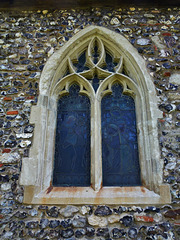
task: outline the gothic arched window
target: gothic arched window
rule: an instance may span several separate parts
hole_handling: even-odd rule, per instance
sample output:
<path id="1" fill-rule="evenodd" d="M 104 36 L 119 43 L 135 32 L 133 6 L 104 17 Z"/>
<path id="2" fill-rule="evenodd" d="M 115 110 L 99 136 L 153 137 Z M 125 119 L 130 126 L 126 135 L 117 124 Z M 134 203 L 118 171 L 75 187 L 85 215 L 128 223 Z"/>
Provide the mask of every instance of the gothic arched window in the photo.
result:
<path id="1" fill-rule="evenodd" d="M 102 168 L 102 176 L 98 177 L 102 179 L 102 186 L 140 186 L 141 182 L 137 138 L 136 124 L 135 105 L 133 97 L 128 95 L 123 95 L 123 86 L 118 83 L 120 76 L 116 76 L 117 80 L 114 84 L 110 78 L 116 74 L 121 74 L 123 68 L 122 66 L 123 62 L 121 57 L 115 57 L 98 37 L 93 37 L 83 52 L 78 55 L 75 59 L 69 57 L 69 65 L 66 73 L 63 78 L 66 85 L 72 73 L 78 74 L 85 82 L 87 81 L 92 87 L 93 94 L 91 94 L 92 101 L 96 102 L 99 96 L 106 91 L 99 92 L 99 86 L 109 78 L 109 83 L 114 85 L 108 87 L 109 91 L 102 99 L 100 111 L 101 119 L 95 116 L 92 121 L 96 122 L 101 133 L 101 138 L 95 139 L 95 131 L 91 135 L 95 145 L 99 147 L 99 155 L 100 162 L 99 167 Z M 91 186 L 90 175 L 90 133 L 90 102 L 88 97 L 79 94 L 80 86 L 86 93 L 87 89 L 81 83 L 79 88 L 77 84 L 70 85 L 67 95 L 60 97 L 58 101 L 56 134 L 55 147 L 55 154 L 53 178 L 53 186 Z M 129 94 L 132 95 L 132 93 L 129 88 Z M 99 160 L 95 159 L 96 163 Z M 97 110 L 91 109 L 95 112 Z M 66 89 L 65 85 L 63 89 Z M 95 104 L 92 108 L 95 108 Z"/>
<path id="2" fill-rule="evenodd" d="M 105 28 L 94 26 L 90 26 L 76 34 L 58 51 L 52 55 L 44 67 L 40 82 L 40 94 L 38 100 L 38 105 L 32 108 L 30 123 L 35 123 L 34 141 L 29 158 L 24 158 L 22 162 L 21 182 L 25 187 L 25 193 L 24 202 L 28 203 L 49 204 L 73 203 L 106 204 L 141 203 L 146 204 L 170 202 L 169 186 L 163 184 L 163 163 L 160 158 L 157 129 L 157 119 L 162 116 L 157 107 L 157 99 L 155 89 L 144 61 L 130 43 L 121 35 Z"/>

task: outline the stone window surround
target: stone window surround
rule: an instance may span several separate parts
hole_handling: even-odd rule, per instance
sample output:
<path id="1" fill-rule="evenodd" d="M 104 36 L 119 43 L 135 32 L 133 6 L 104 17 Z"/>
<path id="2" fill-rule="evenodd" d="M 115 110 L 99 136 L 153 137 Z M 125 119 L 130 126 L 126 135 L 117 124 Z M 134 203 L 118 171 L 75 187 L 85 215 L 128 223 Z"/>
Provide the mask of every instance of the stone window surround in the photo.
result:
<path id="1" fill-rule="evenodd" d="M 134 47 L 121 35 L 103 27 L 89 26 L 79 32 L 74 36 L 59 50 L 52 55 L 47 62 L 43 70 L 40 80 L 40 93 L 37 106 L 33 106 L 31 111 L 30 122 L 35 124 L 35 128 L 33 144 L 31 148 L 29 158 L 23 158 L 20 182 L 24 187 L 24 202 L 30 204 L 130 204 L 156 204 L 171 203 L 169 185 L 163 184 L 163 163 L 160 157 L 157 129 L 157 119 L 163 117 L 157 106 L 157 98 L 154 85 L 149 73 L 146 68 L 145 62 Z M 127 86 L 132 90 L 130 94 L 134 96 L 136 108 L 137 126 L 139 153 L 141 172 L 142 187 L 102 187 L 101 141 L 97 141 L 101 138 L 100 118 L 100 105 L 104 90 L 111 91 L 111 86 L 116 80 L 123 85 L 124 93 L 128 92 Z M 90 97 L 91 105 L 91 187 L 53 187 L 51 183 L 53 170 L 55 133 L 57 108 L 57 100 L 60 95 L 68 91 L 69 86 L 75 82 L 79 83 L 81 90 L 79 90 Z M 69 56 L 73 58 L 77 52 L 82 52 L 87 44 L 93 37 L 97 37 L 103 41 L 118 57 L 122 56 L 124 64 L 123 66 L 128 76 L 118 73 L 112 75 L 104 80 L 99 88 L 95 96 L 93 96 L 92 86 L 78 74 L 73 73 L 64 78 L 61 77 L 66 73 Z"/>

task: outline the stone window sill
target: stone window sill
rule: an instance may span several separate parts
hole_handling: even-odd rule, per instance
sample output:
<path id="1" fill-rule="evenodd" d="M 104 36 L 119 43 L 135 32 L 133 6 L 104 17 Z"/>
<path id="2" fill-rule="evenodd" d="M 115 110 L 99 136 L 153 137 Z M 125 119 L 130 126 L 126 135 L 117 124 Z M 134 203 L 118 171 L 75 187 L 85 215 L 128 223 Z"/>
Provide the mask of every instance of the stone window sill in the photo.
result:
<path id="1" fill-rule="evenodd" d="M 90 187 L 50 187 L 43 191 L 38 191 L 38 189 L 32 186 L 25 187 L 24 203 L 33 204 L 162 204 L 171 202 L 169 191 L 169 185 L 160 185 L 160 194 L 154 193 L 156 192 L 151 191 L 144 187 L 104 187 L 99 190 L 101 191 L 95 191 Z"/>

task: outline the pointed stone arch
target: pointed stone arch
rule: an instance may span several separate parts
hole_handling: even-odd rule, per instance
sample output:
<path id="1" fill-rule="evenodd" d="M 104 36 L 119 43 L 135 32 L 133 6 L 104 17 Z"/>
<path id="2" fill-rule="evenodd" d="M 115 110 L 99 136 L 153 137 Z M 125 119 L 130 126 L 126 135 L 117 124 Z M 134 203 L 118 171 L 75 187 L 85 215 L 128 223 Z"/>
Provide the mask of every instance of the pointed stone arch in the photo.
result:
<path id="1" fill-rule="evenodd" d="M 32 203 L 59 203 L 63 203 L 66 199 L 68 203 L 77 203 L 82 204 L 79 199 L 85 198 L 85 203 L 108 203 L 111 198 L 107 198 L 107 194 L 115 199 L 114 203 L 134 203 L 135 199 L 137 203 L 153 203 L 170 202 L 169 186 L 163 185 L 163 164 L 160 159 L 159 147 L 157 131 L 157 119 L 162 117 L 161 113 L 158 109 L 157 104 L 157 98 L 154 85 L 146 66 L 145 62 L 134 47 L 121 35 L 103 27 L 93 26 L 89 26 L 76 34 L 59 50 L 54 53 L 46 63 L 40 78 L 38 105 L 32 107 L 30 122 L 35 124 L 34 141 L 31 149 L 29 158 L 24 158 L 22 162 L 21 180 L 21 184 L 25 186 L 25 202 Z M 110 92 L 110 83 L 115 80 L 119 81 L 130 88 L 129 92 L 133 93 L 135 97 L 137 121 L 138 141 L 140 152 L 140 161 L 142 176 L 141 176 L 144 187 L 134 188 L 134 194 L 139 194 L 138 197 L 133 197 L 129 192 L 123 188 L 116 189 L 116 196 L 113 189 L 101 189 L 102 174 L 101 159 L 101 150 L 97 149 L 101 146 L 101 142 L 96 146 L 94 142 L 101 137 L 99 123 L 95 120 L 100 119 L 100 104 L 102 93 L 108 85 Z M 81 91 L 88 95 L 91 100 L 91 126 L 92 130 L 91 149 L 92 161 L 91 178 L 92 188 L 88 189 L 76 189 L 77 194 L 71 196 L 70 191 L 64 189 L 54 190 L 56 194 L 52 191 L 48 196 L 46 190 L 51 186 L 53 163 L 57 107 L 57 99 L 60 94 L 59 92 L 68 91 L 68 86 L 74 81 L 80 84 Z M 92 87 L 86 79 L 86 75 L 93 72 L 90 70 L 80 75 L 74 71 L 71 59 L 77 58 L 77 50 L 80 54 L 86 47 L 91 45 L 95 38 L 104 45 L 106 49 L 120 59 L 117 71 L 113 76 L 108 76 L 109 72 L 102 70 L 100 71 L 98 66 L 95 66 L 97 72 L 107 78 L 100 86 L 99 90 L 95 93 Z M 90 55 L 88 50 L 87 58 L 90 64 Z M 103 52 L 99 63 L 103 62 Z M 123 68 L 127 76 L 121 73 Z M 62 197 L 61 191 L 63 191 L 64 197 Z M 105 51 L 102 46 L 101 52 Z M 67 70 L 70 72 L 67 77 Z M 128 201 L 128 194 L 130 194 L 130 197 Z M 100 198 L 103 202 L 98 202 Z"/>

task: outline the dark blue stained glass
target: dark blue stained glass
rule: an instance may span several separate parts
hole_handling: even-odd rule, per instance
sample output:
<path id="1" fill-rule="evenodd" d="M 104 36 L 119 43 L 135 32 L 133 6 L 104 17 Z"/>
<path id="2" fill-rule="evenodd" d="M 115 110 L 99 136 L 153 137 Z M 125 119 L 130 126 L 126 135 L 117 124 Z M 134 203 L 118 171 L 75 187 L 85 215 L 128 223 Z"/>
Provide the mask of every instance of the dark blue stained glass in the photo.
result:
<path id="1" fill-rule="evenodd" d="M 84 51 L 78 58 L 78 62 L 76 63 L 74 63 L 75 68 L 76 66 L 77 72 L 82 72 L 89 69 L 86 65 L 86 51 Z"/>
<path id="2" fill-rule="evenodd" d="M 93 56 L 93 60 L 94 64 L 98 64 L 97 63 L 99 59 L 98 47 L 96 41 L 95 44 L 94 51 L 92 55 Z"/>
<path id="3" fill-rule="evenodd" d="M 99 86 L 99 82 L 100 80 L 97 76 L 96 74 L 92 80 L 92 84 L 95 91 L 96 92 Z"/>
<path id="4" fill-rule="evenodd" d="M 135 106 L 133 98 L 129 96 L 122 94 L 123 89 L 121 85 L 117 83 L 115 83 L 112 88 L 112 94 L 105 96 L 102 100 L 101 106 L 102 136 L 102 156 L 103 178 L 103 186 L 136 186 L 141 185 L 140 174 L 140 170 L 138 152 L 137 134 L 136 127 L 136 123 Z"/>
<path id="5" fill-rule="evenodd" d="M 117 64 L 114 60 L 112 56 L 106 51 L 106 59 L 105 57 L 106 62 L 104 66 L 102 68 L 105 70 L 107 70 L 111 72 L 115 72 L 115 66 L 117 66 Z"/>
<path id="6" fill-rule="evenodd" d="M 88 97 L 79 94 L 79 86 L 76 84 L 74 84 L 70 87 L 69 94 L 60 98 L 58 103 L 57 118 L 56 138 L 55 147 L 55 159 L 54 163 L 53 186 L 90 186 L 90 102 Z"/>

